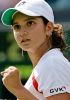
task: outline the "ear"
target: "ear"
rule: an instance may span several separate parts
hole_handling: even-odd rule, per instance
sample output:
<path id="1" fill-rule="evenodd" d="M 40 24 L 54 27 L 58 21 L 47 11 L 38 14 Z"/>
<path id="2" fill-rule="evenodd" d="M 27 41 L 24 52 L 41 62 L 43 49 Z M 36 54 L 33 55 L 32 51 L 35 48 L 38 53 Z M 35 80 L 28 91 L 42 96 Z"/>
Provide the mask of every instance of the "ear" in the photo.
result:
<path id="1" fill-rule="evenodd" d="M 52 34 L 53 28 L 53 23 L 52 22 L 48 22 L 46 26 L 46 35 L 50 36 Z"/>

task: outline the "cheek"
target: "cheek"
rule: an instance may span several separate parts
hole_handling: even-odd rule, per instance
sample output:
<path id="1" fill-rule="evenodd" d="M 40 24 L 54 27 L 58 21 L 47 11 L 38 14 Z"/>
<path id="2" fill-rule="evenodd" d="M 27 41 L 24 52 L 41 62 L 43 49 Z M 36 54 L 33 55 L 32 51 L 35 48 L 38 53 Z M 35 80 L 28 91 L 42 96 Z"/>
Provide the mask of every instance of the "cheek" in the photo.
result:
<path id="1" fill-rule="evenodd" d="M 32 35 L 32 38 L 34 42 L 34 44 L 42 44 L 46 39 L 46 34 L 44 30 L 45 29 L 39 28 L 37 29 L 36 29 Z"/>
<path id="2" fill-rule="evenodd" d="M 13 30 L 14 37 L 17 43 L 18 43 L 20 39 L 19 38 L 18 33 L 17 33 L 14 31 Z"/>
<path id="3" fill-rule="evenodd" d="M 15 40 L 17 39 L 17 35 L 14 30 L 13 32 Z"/>

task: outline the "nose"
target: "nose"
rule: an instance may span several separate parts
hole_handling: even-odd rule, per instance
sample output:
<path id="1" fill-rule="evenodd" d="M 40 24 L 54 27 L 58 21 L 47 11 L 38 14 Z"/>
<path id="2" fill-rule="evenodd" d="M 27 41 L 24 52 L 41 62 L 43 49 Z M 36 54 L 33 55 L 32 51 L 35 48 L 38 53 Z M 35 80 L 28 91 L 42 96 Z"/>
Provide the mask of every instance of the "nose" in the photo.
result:
<path id="1" fill-rule="evenodd" d="M 22 26 L 19 33 L 19 34 L 24 36 L 25 35 L 29 34 L 28 33 Z"/>

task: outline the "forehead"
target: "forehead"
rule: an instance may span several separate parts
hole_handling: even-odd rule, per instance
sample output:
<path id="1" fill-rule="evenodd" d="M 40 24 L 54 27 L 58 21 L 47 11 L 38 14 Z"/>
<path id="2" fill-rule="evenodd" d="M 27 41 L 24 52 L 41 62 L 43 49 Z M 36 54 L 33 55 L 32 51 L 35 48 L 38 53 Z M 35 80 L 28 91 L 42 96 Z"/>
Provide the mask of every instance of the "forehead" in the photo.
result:
<path id="1" fill-rule="evenodd" d="M 41 16 L 29 16 L 24 14 L 20 12 L 16 12 L 12 17 L 12 20 L 15 21 L 18 19 L 22 19 L 21 18 L 26 21 L 27 20 L 32 19 L 36 19 L 40 17 Z"/>

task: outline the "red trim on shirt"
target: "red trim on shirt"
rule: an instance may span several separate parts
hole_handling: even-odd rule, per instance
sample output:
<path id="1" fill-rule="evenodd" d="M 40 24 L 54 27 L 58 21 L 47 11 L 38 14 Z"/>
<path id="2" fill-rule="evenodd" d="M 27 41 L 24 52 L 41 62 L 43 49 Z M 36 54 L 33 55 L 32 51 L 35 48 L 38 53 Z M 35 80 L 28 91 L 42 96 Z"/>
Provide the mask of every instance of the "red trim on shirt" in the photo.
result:
<path id="1" fill-rule="evenodd" d="M 40 92 L 38 89 L 38 84 L 37 80 L 36 80 L 34 75 L 33 74 L 32 81 L 34 87 L 39 93 L 43 93 L 44 92 Z"/>

